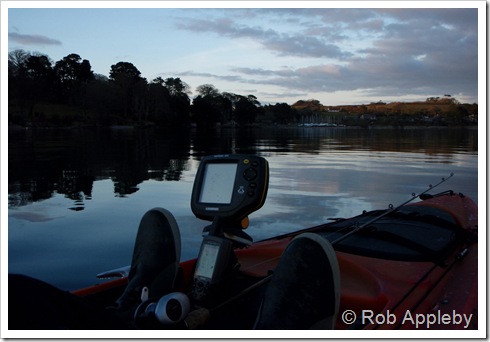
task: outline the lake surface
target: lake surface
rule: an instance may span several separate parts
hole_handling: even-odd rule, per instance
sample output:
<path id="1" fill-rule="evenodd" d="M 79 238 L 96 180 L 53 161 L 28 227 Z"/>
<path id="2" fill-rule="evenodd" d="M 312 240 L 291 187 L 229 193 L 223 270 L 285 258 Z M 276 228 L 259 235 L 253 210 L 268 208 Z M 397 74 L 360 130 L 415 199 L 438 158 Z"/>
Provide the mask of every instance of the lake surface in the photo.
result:
<path id="1" fill-rule="evenodd" d="M 478 129 L 423 128 L 398 130 L 386 129 L 326 128 L 292 128 L 219 129 L 203 132 L 185 130 L 169 132 L 151 129 L 45 130 L 9 130 L 8 166 L 8 271 L 36 277 L 67 290 L 88 286 L 97 282 L 96 273 L 130 264 L 139 220 L 148 209 L 162 206 L 174 214 L 181 230 L 183 260 L 197 256 L 203 227 L 208 223 L 194 217 L 190 208 L 190 196 L 199 161 L 205 155 L 227 153 L 257 154 L 266 158 L 270 167 L 270 184 L 267 200 L 260 210 L 250 215 L 250 226 L 246 232 L 257 240 L 323 223 L 332 217 L 350 217 L 366 210 L 387 208 L 391 204 L 398 205 L 454 172 L 454 176 L 432 193 L 451 189 L 468 195 L 478 203 Z"/>

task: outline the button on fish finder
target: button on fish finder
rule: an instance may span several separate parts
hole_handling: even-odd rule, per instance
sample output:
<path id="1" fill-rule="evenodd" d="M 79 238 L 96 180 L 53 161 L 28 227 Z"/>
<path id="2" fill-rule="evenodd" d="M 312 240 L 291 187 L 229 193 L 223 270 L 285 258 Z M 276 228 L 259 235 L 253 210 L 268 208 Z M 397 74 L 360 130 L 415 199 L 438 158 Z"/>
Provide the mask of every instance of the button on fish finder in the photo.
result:
<path id="1" fill-rule="evenodd" d="M 248 181 L 250 181 L 254 180 L 257 176 L 257 172 L 256 170 L 252 168 L 249 168 L 245 170 L 243 174 L 244 178 Z"/>

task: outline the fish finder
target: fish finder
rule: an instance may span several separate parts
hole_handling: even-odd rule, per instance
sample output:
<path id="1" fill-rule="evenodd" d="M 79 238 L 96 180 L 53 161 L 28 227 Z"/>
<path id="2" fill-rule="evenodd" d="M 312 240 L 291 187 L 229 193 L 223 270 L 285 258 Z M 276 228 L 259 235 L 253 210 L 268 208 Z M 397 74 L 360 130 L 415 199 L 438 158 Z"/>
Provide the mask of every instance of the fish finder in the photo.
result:
<path id="1" fill-rule="evenodd" d="M 269 174 L 268 162 L 263 157 L 244 155 L 215 155 L 203 158 L 199 166 L 194 183 L 191 199 L 191 208 L 196 217 L 213 222 L 208 231 L 208 235 L 204 237 L 197 260 L 192 287 L 192 295 L 195 300 L 202 302 L 216 294 L 219 285 L 231 272 L 235 268 L 237 261 L 233 251 L 234 247 L 252 244 L 252 238 L 242 231 L 248 224 L 248 215 L 257 210 L 264 204 L 268 190 Z"/>
<path id="2" fill-rule="evenodd" d="M 191 198 L 191 208 L 196 217 L 205 220 L 213 221 L 216 217 L 238 221 L 244 218 L 249 214 L 259 209 L 264 204 L 268 188 L 269 174 L 268 163 L 263 157 L 240 155 L 216 155 L 203 158 L 196 175 Z"/>

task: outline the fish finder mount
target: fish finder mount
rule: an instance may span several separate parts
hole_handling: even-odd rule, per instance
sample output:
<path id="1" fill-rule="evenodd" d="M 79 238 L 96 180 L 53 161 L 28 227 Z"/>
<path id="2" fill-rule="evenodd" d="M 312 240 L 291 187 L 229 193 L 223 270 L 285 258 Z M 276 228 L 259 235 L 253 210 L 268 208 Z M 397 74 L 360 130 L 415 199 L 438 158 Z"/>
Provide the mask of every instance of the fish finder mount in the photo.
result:
<path id="1" fill-rule="evenodd" d="M 200 249 L 193 280 L 192 293 L 194 299 L 200 302 L 204 301 L 231 272 L 235 268 L 237 260 L 233 250 L 237 247 L 244 247 L 252 244 L 253 239 L 242 230 L 248 227 L 248 215 L 262 207 L 266 198 L 269 180 L 269 171 L 268 162 L 262 157 L 247 155 L 227 155 L 204 156 L 199 166 L 194 183 L 191 199 L 191 208 L 196 217 L 213 223 L 204 228 L 205 235 Z"/>

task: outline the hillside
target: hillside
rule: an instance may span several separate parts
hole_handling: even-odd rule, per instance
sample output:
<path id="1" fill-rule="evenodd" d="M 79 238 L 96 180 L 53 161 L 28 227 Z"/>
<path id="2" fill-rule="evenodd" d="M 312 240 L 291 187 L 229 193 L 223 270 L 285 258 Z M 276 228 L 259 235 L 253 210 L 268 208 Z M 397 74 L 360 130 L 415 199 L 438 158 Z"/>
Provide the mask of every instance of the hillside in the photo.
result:
<path id="1" fill-rule="evenodd" d="M 336 118 L 337 120 L 341 117 L 345 121 L 351 121 L 357 119 L 369 121 L 372 124 L 393 124 L 398 122 L 409 123 L 448 124 L 460 125 L 463 124 L 477 124 L 478 120 L 478 104 L 461 104 L 455 99 L 449 96 L 441 97 L 429 98 L 425 101 L 415 102 L 396 102 L 388 103 L 380 102 L 358 105 L 351 105 L 329 106 L 323 105 L 317 100 L 301 100 L 296 102 L 291 107 L 300 113 L 313 115 L 317 118 Z"/>

